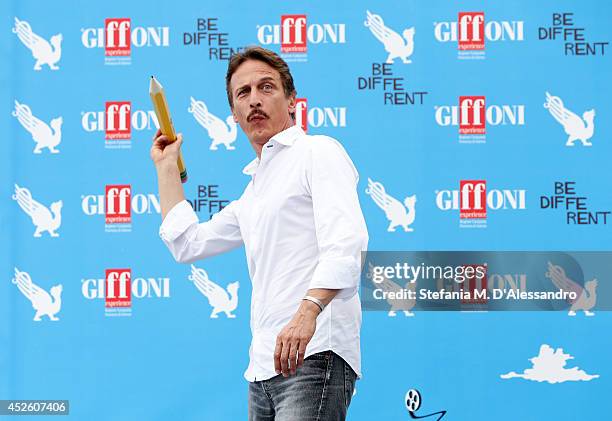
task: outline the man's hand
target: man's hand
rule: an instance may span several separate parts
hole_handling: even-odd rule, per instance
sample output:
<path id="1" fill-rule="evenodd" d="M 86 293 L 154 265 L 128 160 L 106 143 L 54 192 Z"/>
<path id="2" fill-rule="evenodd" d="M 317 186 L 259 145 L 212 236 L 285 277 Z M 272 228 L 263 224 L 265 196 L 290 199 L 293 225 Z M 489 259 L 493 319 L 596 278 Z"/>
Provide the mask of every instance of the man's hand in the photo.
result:
<path id="1" fill-rule="evenodd" d="M 178 203 L 185 199 L 183 187 L 181 181 L 177 162 L 179 155 L 182 142 L 182 135 L 179 133 L 175 142 L 169 142 L 168 138 L 161 134 L 161 130 L 157 130 L 156 134 L 153 137 L 153 143 L 150 152 L 151 159 L 154 162 L 158 177 L 158 184 L 162 222 L 170 210 Z"/>
<path id="2" fill-rule="evenodd" d="M 167 137 L 167 136 L 161 134 L 161 130 L 159 128 L 153 138 L 153 142 L 150 153 L 152 160 L 156 166 L 166 162 L 176 164 L 179 156 L 180 148 L 182 144 L 182 133 L 177 134 L 177 140 L 171 143 Z"/>
<path id="3" fill-rule="evenodd" d="M 301 367 L 303 363 L 306 347 L 316 331 L 316 318 L 320 312 L 320 308 L 314 302 L 303 300 L 298 310 L 292 319 L 281 331 L 277 337 L 274 355 L 274 362 L 276 373 L 278 374 L 282 373 L 284 377 L 295 374 L 297 368 Z"/>

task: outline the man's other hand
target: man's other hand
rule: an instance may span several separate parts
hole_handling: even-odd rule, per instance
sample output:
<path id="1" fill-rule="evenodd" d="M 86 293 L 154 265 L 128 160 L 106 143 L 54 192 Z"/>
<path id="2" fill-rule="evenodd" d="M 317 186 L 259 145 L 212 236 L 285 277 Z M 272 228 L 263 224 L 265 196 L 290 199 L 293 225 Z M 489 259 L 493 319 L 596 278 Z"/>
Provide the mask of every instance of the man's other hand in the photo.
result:
<path id="1" fill-rule="evenodd" d="M 295 374 L 297 368 L 302 366 L 307 345 L 316 331 L 316 319 L 321 309 L 314 303 L 307 300 L 303 300 L 298 310 L 292 319 L 281 331 L 277 337 L 274 355 L 274 362 L 276 373 L 278 374 L 282 373 L 284 377 Z"/>

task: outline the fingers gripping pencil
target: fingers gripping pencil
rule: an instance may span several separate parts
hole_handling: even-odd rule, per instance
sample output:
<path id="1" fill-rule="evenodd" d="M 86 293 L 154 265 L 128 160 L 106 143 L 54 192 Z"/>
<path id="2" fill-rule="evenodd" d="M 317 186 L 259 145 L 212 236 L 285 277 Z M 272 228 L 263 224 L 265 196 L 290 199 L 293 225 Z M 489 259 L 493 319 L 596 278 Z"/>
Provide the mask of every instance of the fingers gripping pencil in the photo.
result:
<path id="1" fill-rule="evenodd" d="M 168 138 L 172 143 L 177 139 L 170 114 L 163 87 L 153 76 L 151 76 L 149 92 L 159 123 L 162 134 L 168 137 Z M 179 155 L 177 163 L 180 174 L 181 182 L 184 183 L 187 181 L 187 171 L 183 161 L 182 152 L 179 151 Z"/>

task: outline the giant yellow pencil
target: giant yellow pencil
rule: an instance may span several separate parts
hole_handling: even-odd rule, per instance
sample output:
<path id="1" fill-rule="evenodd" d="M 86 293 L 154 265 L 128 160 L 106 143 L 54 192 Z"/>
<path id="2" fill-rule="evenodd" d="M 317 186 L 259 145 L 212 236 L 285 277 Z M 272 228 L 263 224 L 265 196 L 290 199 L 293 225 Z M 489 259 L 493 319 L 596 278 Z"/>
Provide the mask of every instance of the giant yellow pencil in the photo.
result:
<path id="1" fill-rule="evenodd" d="M 168 137 L 168 138 L 172 143 L 177 139 L 170 114 L 163 87 L 161 85 L 153 76 L 151 76 L 149 93 L 154 106 L 154 109 L 157 116 L 162 134 Z M 182 152 L 179 151 L 179 155 L 177 163 L 180 174 L 181 182 L 184 183 L 187 181 L 187 171 L 183 161 Z"/>

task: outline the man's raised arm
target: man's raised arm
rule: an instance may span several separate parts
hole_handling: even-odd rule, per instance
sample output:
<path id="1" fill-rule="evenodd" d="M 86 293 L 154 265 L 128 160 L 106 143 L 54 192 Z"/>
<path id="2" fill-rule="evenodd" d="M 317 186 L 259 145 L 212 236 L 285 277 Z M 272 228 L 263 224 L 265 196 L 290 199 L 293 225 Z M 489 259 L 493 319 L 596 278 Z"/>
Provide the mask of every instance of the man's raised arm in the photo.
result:
<path id="1" fill-rule="evenodd" d="M 163 221 L 170 210 L 177 204 L 185 199 L 184 193 L 177 164 L 180 148 L 182 144 L 182 135 L 178 134 L 176 142 L 170 142 L 166 136 L 161 134 L 159 128 L 153 139 L 153 144 L 151 150 L 151 156 L 157 171 L 162 221 Z"/>
<path id="2" fill-rule="evenodd" d="M 159 231 L 160 236 L 177 262 L 189 263 L 233 249 L 243 244 L 239 226 L 236 214 L 239 202 L 235 200 L 212 217 L 210 221 L 199 223 L 197 215 L 185 198 L 177 163 L 178 156 L 182 140 L 181 133 L 177 137 L 177 141 L 169 143 L 167 138 L 158 131 L 151 149 L 151 157 L 157 170 L 162 222 Z"/>

